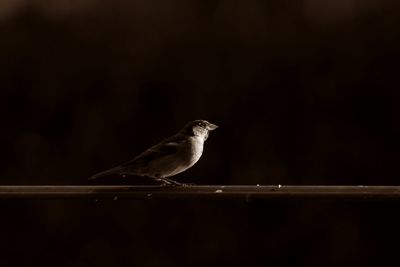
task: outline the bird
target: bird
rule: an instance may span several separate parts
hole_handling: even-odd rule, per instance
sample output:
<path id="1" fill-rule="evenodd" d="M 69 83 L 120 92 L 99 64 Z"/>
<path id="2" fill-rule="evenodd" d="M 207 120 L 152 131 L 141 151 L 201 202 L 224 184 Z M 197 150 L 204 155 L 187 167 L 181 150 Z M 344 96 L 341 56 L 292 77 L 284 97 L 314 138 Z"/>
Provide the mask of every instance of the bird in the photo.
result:
<path id="1" fill-rule="evenodd" d="M 187 123 L 177 134 L 165 139 L 158 144 L 151 147 L 131 160 L 118 166 L 91 176 L 89 179 L 96 179 L 100 177 L 112 174 L 118 174 L 123 176 L 132 175 L 149 177 L 161 183 L 161 185 L 176 186 L 186 186 L 189 184 L 183 184 L 169 178 L 185 171 L 193 166 L 199 160 L 203 153 L 204 144 L 208 137 L 210 132 L 218 128 L 218 126 L 205 120 L 194 120 Z"/>

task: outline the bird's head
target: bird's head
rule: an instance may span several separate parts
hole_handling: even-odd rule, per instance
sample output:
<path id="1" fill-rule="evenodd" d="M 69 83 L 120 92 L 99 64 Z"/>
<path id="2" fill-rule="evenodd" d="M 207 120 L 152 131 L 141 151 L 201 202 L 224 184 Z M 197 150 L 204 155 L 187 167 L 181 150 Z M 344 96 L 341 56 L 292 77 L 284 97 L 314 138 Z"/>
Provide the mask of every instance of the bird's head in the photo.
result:
<path id="1" fill-rule="evenodd" d="M 193 136 L 201 137 L 205 140 L 208 138 L 209 132 L 214 130 L 218 128 L 218 126 L 209 122 L 205 120 L 196 120 L 189 122 L 183 129 L 184 133 Z"/>

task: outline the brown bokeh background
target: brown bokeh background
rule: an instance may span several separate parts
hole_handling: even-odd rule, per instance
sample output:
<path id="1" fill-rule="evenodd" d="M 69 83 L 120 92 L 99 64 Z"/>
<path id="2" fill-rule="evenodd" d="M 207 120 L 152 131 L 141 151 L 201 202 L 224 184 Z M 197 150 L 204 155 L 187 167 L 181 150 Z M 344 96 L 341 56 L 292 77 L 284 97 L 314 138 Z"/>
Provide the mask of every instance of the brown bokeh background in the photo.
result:
<path id="1" fill-rule="evenodd" d="M 126 161 L 149 146 L 174 133 L 189 120 L 203 118 L 221 126 L 207 141 L 204 157 L 196 166 L 176 178 L 199 184 L 307 184 L 399 185 L 399 133 L 399 68 L 400 4 L 387 0 L 206 1 L 182 0 L 162 1 L 36 0 L 0 0 L 0 105 L 2 158 L 0 172 L 0 184 L 90 184 L 86 178 L 94 173 Z M 397 203 L 373 203 L 301 201 L 173 201 L 159 202 L 154 200 L 101 202 L 77 201 L 1 201 L 3 235 L 0 251 L 0 266 L 155 266 L 220 265 L 243 266 L 335 266 L 350 263 L 354 266 L 376 266 L 380 258 L 393 259 L 391 241 L 398 239 Z M 110 177 L 99 180 L 98 184 L 142 184 L 148 181 L 142 178 L 123 179 Z"/>

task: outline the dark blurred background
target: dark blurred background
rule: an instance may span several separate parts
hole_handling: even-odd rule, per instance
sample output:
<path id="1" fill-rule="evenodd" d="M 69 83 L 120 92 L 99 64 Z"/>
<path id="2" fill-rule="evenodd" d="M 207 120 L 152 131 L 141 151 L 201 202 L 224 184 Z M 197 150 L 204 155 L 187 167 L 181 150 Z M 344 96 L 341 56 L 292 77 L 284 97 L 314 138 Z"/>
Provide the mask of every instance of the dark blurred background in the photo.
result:
<path id="1" fill-rule="evenodd" d="M 0 163 L 0 181 L 1 185 L 44 184 L 90 184 L 86 177 L 125 161 L 178 130 L 190 119 L 207 119 L 221 127 L 208 138 L 204 156 L 196 166 L 177 177 L 182 181 L 204 184 L 300 184 L 399 185 L 399 85 L 400 3 L 388 0 L 317 0 L 275 1 L 248 0 L 244 1 L 146 0 L 125 1 L 75 0 L 0 0 L 0 106 L 2 159 Z M 228 264 L 232 266 L 337 266 L 349 263 L 355 266 L 377 266 L 380 258 L 395 259 L 391 241 L 398 240 L 399 203 L 393 202 L 256 201 L 250 202 L 222 200 L 158 201 L 97 201 L 0 201 L 2 230 L 0 266 L 208 266 Z M 122 179 L 110 177 L 96 182 L 100 184 L 144 184 L 143 178 Z"/>

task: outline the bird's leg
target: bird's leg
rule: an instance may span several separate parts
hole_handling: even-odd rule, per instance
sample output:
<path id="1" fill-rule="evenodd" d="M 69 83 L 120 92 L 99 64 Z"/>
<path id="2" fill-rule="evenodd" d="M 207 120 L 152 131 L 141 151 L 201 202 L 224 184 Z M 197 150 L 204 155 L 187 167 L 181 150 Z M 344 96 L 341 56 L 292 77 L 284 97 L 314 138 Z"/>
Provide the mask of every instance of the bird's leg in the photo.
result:
<path id="1" fill-rule="evenodd" d="M 171 186 L 182 186 L 182 184 L 178 182 L 171 179 L 165 178 L 165 177 L 161 179 L 166 183 Z"/>
<path id="2" fill-rule="evenodd" d="M 195 184 L 180 183 L 174 180 L 167 178 L 163 177 L 165 178 L 161 178 L 169 184 L 167 185 L 178 186 L 184 186 L 184 187 L 195 185 Z"/>
<path id="3" fill-rule="evenodd" d="M 161 186 L 176 186 L 176 185 L 171 183 L 168 181 L 161 179 L 157 180 L 160 182 L 161 182 Z"/>
<path id="4" fill-rule="evenodd" d="M 194 186 L 197 184 L 193 183 L 181 183 L 182 186 L 186 186 L 186 187 L 190 186 Z"/>
<path id="5" fill-rule="evenodd" d="M 158 181 L 163 183 L 161 184 L 164 186 L 189 186 L 188 184 L 180 183 L 176 181 L 165 177 L 161 178 L 160 177 L 155 179 Z"/>
<path id="6" fill-rule="evenodd" d="M 154 180 L 161 183 L 161 186 L 173 186 L 173 184 L 166 179 L 162 178 L 158 178 L 152 177 Z"/>

